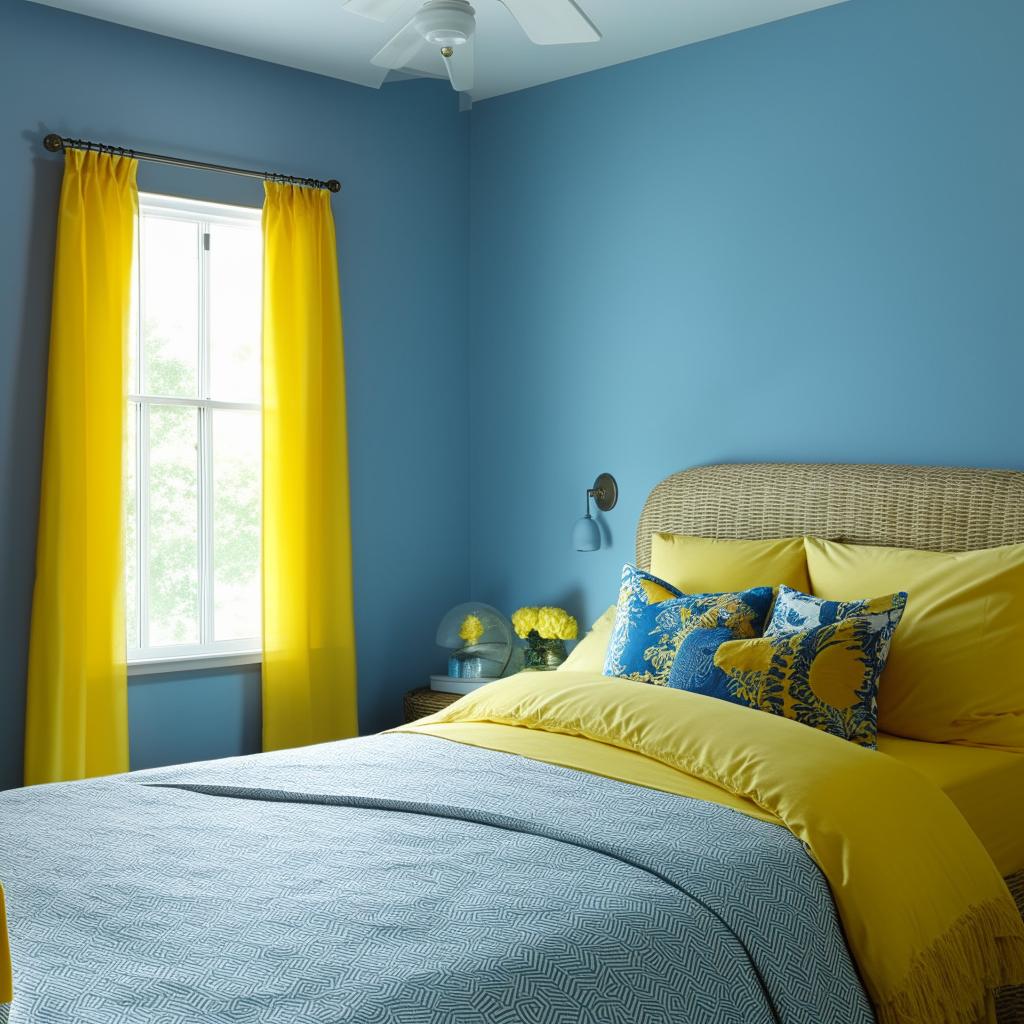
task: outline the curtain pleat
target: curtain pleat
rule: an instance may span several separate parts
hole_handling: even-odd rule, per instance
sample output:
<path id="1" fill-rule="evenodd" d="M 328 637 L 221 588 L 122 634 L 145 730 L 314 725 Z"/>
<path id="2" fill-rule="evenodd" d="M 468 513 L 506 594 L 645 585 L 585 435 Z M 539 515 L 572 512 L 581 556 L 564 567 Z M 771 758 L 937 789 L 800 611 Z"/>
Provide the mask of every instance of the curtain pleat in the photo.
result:
<path id="1" fill-rule="evenodd" d="M 357 733 L 355 637 L 354 633 L 344 361 L 335 231 L 328 192 L 267 181 L 263 214 L 264 262 L 263 334 L 263 749 L 272 750 L 343 738 Z"/>
<path id="2" fill-rule="evenodd" d="M 76 779 L 128 770 L 128 755 L 123 546 L 123 469 L 129 322 L 134 238 L 137 215 L 136 161 L 122 156 L 68 149 L 60 199 L 54 281 L 40 507 L 27 688 L 25 782 L 29 784 Z"/>

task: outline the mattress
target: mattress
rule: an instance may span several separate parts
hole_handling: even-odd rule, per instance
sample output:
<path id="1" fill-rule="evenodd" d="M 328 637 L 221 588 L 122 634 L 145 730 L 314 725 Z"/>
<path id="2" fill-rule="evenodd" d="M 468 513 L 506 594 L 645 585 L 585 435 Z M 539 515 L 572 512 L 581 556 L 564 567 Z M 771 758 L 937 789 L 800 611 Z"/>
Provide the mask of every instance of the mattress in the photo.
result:
<path id="1" fill-rule="evenodd" d="M 916 770 L 945 791 L 975 832 L 1004 876 L 1010 876 L 1024 870 L 1024 755 L 998 750 L 912 740 L 883 734 L 879 736 L 878 749 Z"/>

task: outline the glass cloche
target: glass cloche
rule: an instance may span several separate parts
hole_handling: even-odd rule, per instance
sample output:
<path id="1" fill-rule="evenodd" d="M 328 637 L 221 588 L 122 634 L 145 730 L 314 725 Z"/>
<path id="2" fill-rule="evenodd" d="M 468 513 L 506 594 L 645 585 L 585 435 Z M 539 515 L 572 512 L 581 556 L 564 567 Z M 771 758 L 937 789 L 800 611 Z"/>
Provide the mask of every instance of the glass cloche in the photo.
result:
<path id="1" fill-rule="evenodd" d="M 513 656 L 514 636 L 510 619 L 493 606 L 477 602 L 467 602 L 455 606 L 442 619 L 437 632 L 436 643 L 449 651 L 447 676 L 431 676 L 431 688 L 442 692 L 467 693 L 506 674 Z"/>

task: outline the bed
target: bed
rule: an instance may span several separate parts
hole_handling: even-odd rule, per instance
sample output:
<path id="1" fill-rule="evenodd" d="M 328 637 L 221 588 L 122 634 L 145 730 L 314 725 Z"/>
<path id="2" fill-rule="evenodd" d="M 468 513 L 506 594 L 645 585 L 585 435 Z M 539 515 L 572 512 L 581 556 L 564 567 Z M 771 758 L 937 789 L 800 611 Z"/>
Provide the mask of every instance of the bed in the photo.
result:
<path id="1" fill-rule="evenodd" d="M 997 961 L 1021 928 L 1000 874 L 1024 912 L 1024 755 L 881 737 L 882 758 L 797 725 L 697 696 L 687 704 L 688 723 L 664 722 L 667 696 L 633 683 L 607 681 L 622 713 L 593 712 L 594 680 L 549 674 L 505 682 L 403 731 L 346 742 L 0 794 L 0 881 L 5 886 L 14 978 L 14 1000 L 0 1012 L 12 1024 L 52 1022 L 261 1021 L 369 1022 L 571 1021 L 848 1022 L 974 1019 L 1024 1024 L 1024 987 L 1004 987 L 971 1017 L 935 1004 L 878 1003 L 872 967 L 850 950 L 869 949 L 887 927 L 878 892 L 891 899 L 869 844 L 842 845 L 870 824 L 826 798 L 806 833 L 794 824 L 803 791 L 811 801 L 819 782 L 775 755 L 746 788 L 725 778 L 724 762 L 746 762 L 748 749 L 806 747 L 820 777 L 876 791 L 884 812 L 934 828 L 933 843 L 888 853 L 911 894 L 934 870 L 967 893 L 996 881 L 1015 920 L 991 926 L 1006 943 L 972 947 L 970 955 Z M 646 567 L 654 532 L 751 539 L 808 534 L 866 544 L 958 551 L 1024 541 L 1024 474 L 892 467 L 711 466 L 671 476 L 652 491 L 638 523 L 637 561 Z M 830 876 L 824 837 L 841 840 L 837 855 L 862 887 L 849 893 Z M 646 714 L 643 742 L 622 742 L 622 720 Z M 944 837 L 964 856 L 941 863 Z M 655 750 L 658 729 L 672 756 Z"/>

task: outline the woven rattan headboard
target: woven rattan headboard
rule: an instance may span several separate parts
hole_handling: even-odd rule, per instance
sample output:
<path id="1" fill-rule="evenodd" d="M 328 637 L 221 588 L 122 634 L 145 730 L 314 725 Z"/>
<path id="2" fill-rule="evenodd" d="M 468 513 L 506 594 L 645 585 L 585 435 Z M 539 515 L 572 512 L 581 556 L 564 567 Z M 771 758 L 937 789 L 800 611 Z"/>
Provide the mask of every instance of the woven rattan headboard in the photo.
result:
<path id="1" fill-rule="evenodd" d="M 658 483 L 646 501 L 637 529 L 637 565 L 649 569 L 652 533 L 661 532 L 731 539 L 757 539 L 809 535 L 856 543 L 954 552 L 1024 542 L 1024 472 L 873 465 L 795 464 L 740 464 L 707 466 L 679 472 Z"/>

